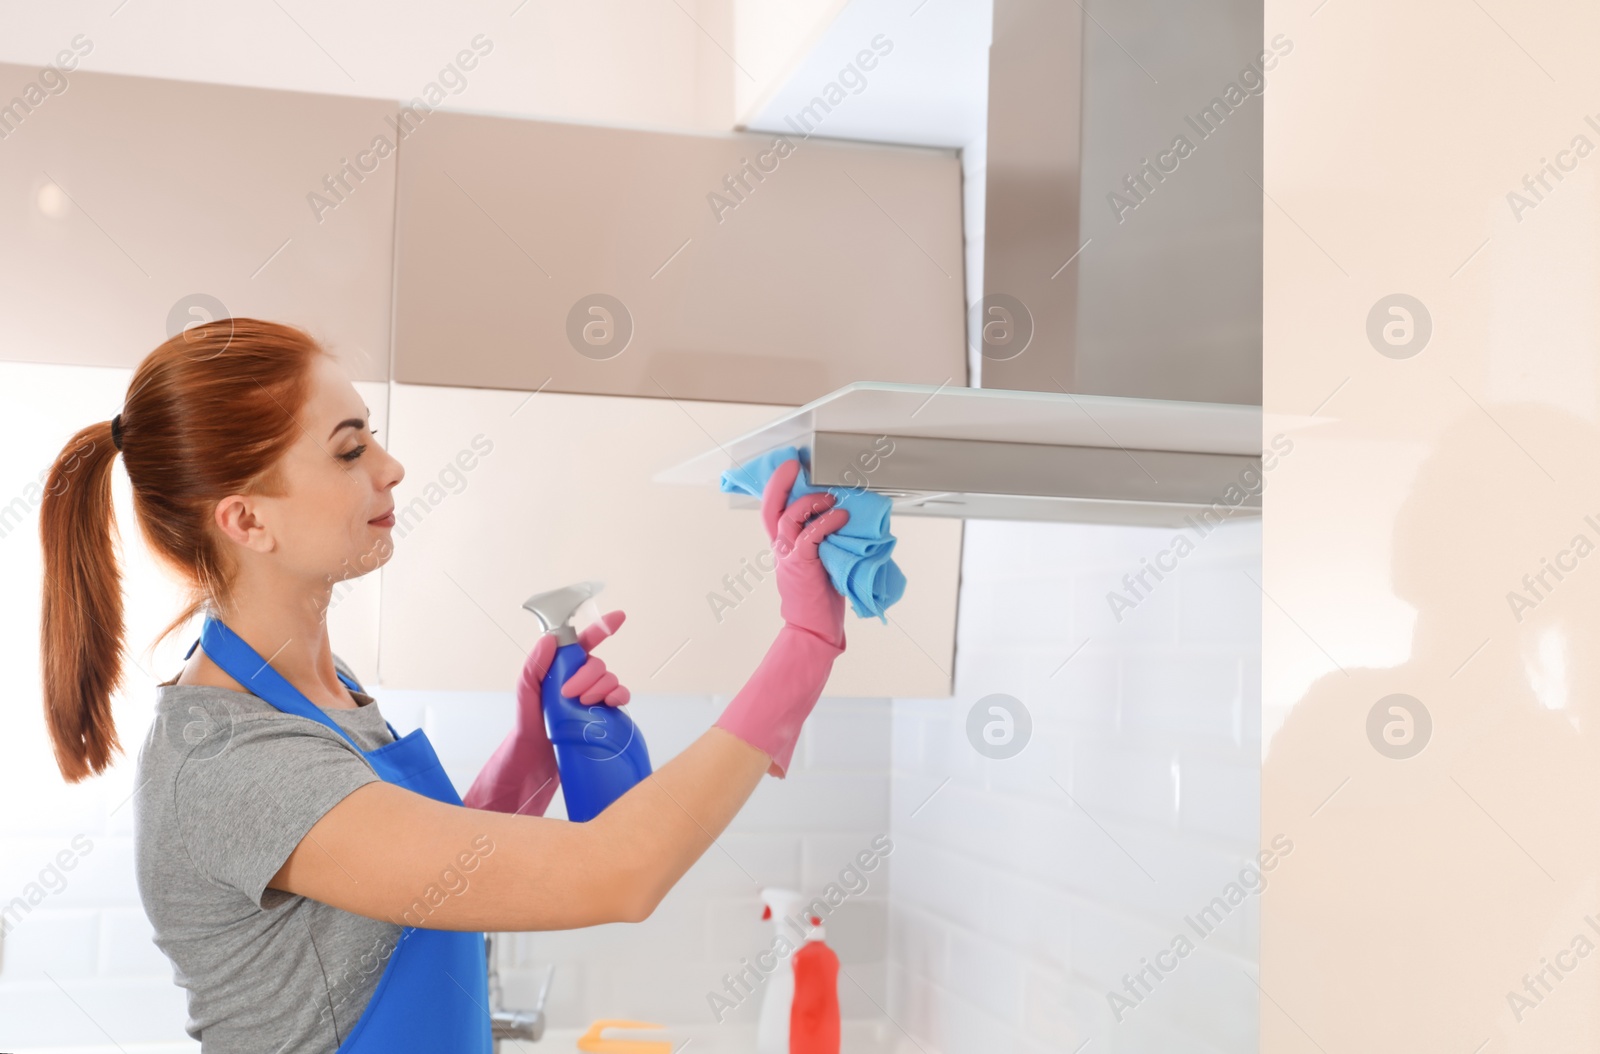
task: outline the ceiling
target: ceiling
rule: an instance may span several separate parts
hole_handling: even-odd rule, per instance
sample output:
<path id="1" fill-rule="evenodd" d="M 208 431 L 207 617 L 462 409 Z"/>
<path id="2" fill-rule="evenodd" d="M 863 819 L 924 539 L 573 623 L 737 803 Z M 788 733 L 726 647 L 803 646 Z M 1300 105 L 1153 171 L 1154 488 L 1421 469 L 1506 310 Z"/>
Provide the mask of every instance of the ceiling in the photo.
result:
<path id="1" fill-rule="evenodd" d="M 785 118 L 797 115 L 880 34 L 884 37 L 874 69 L 863 73 L 864 86 L 846 97 L 816 123 L 813 134 L 827 137 L 960 148 L 982 140 L 986 123 L 988 64 L 992 3 L 985 0 L 852 0 L 824 30 L 822 35 L 743 125 L 752 131 L 793 132 Z"/>

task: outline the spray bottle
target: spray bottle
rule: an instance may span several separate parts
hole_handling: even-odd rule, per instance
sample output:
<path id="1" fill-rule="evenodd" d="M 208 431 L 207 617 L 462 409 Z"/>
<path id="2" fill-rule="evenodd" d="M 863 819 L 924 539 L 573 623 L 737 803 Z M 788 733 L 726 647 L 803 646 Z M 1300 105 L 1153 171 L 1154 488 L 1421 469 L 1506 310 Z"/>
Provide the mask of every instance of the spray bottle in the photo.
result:
<path id="1" fill-rule="evenodd" d="M 826 931 L 821 918 L 811 915 L 811 926 L 803 944 L 793 955 L 794 990 L 790 1030 L 790 1054 L 841 1054 L 841 1015 L 838 993 L 839 958 L 825 942 Z"/>
<path id="2" fill-rule="evenodd" d="M 790 1033 L 794 988 L 794 977 L 790 955 L 782 955 L 773 973 L 767 978 L 758 1020 L 756 1054 L 790 1054 Z M 774 946 L 778 946 L 780 938 L 787 943 L 782 927 L 804 902 L 798 891 L 769 887 L 761 890 L 759 895 L 764 906 L 763 919 L 772 921 L 774 929 Z"/>
<path id="3" fill-rule="evenodd" d="M 652 772 L 645 739 L 622 708 L 599 704 L 588 706 L 562 695 L 559 688 L 588 660 L 570 621 L 579 606 L 599 593 L 605 583 L 590 580 L 532 596 L 522 605 L 535 614 L 546 632 L 555 632 L 558 648 L 541 686 L 541 701 L 549 736 L 554 748 L 569 820 L 585 823 Z"/>

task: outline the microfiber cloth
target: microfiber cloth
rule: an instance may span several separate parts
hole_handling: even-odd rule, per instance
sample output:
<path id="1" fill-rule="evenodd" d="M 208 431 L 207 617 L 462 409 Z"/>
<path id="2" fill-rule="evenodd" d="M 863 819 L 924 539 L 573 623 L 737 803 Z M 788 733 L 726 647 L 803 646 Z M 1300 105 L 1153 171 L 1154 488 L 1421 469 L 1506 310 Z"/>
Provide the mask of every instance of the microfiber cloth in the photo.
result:
<path id="1" fill-rule="evenodd" d="M 847 598 L 858 617 L 877 617 L 886 624 L 884 610 L 902 598 L 906 578 L 891 557 L 897 539 L 889 532 L 891 501 L 888 497 L 855 487 L 817 487 L 809 484 L 809 450 L 788 446 L 768 452 L 721 474 L 720 491 L 744 493 L 760 498 L 773 471 L 784 462 L 798 457 L 802 466 L 785 504 L 806 495 L 829 491 L 837 497 L 836 505 L 849 511 L 847 523 L 821 540 L 817 551 L 834 587 Z"/>

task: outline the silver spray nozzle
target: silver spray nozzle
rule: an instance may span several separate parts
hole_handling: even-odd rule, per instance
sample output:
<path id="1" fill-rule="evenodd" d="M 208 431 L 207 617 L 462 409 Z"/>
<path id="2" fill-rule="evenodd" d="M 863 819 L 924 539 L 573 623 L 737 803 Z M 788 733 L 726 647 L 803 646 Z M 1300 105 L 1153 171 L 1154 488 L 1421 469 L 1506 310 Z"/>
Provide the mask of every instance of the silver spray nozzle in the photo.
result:
<path id="1" fill-rule="evenodd" d="M 536 594 L 525 601 L 523 607 L 535 614 L 545 632 L 555 631 L 558 645 L 562 646 L 577 642 L 577 633 L 570 624 L 570 620 L 581 604 L 597 595 L 605 586 L 602 581 L 586 581 L 545 592 Z"/>

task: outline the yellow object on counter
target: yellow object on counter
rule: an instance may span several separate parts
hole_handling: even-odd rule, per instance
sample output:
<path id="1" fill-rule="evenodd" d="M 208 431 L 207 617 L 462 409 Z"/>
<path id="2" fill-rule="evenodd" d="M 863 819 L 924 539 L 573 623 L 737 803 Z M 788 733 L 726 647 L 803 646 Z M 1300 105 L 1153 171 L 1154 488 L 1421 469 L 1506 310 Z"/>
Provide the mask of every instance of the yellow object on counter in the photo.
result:
<path id="1" fill-rule="evenodd" d="M 608 1028 L 659 1030 L 666 1026 L 644 1022 L 605 1019 L 594 1022 L 585 1034 L 577 1040 L 577 1049 L 594 1054 L 672 1054 L 671 1042 L 666 1041 L 602 1037 L 601 1032 Z"/>

